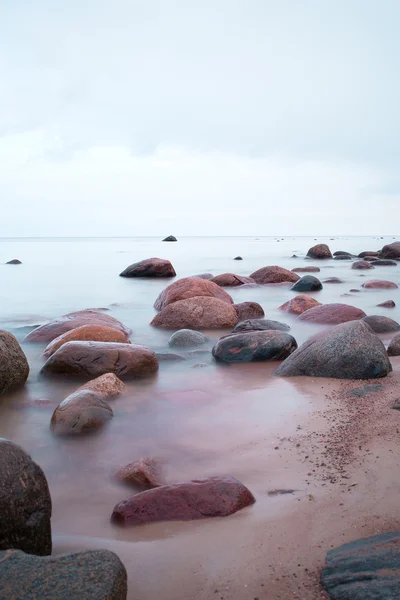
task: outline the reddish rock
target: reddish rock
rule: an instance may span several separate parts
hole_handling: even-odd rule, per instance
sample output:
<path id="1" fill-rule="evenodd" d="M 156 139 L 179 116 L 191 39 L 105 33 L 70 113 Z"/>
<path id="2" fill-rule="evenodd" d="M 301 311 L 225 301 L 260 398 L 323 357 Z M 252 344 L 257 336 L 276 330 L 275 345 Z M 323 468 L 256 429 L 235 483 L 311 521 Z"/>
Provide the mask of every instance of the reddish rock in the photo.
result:
<path id="1" fill-rule="evenodd" d="M 375 251 L 362 251 L 357 257 L 361 259 L 367 257 L 377 257 L 379 256 L 379 252 Z"/>
<path id="2" fill-rule="evenodd" d="M 112 521 L 120 525 L 137 525 L 150 522 L 179 520 L 184 521 L 215 517 L 228 516 L 254 503 L 256 499 L 245 486 L 233 477 L 212 477 L 210 478 L 163 486 L 137 494 L 116 505 L 111 516 Z"/>
<path id="3" fill-rule="evenodd" d="M 299 320 L 317 323 L 334 325 L 360 319 L 366 316 L 365 312 L 358 308 L 346 304 L 334 303 L 332 304 L 326 304 L 312 308 L 302 313 L 299 317 Z"/>
<path id="4" fill-rule="evenodd" d="M 242 321 L 246 319 L 260 318 L 264 316 L 264 311 L 260 304 L 256 302 L 244 302 L 233 305 L 237 315 L 239 321 Z"/>
<path id="5" fill-rule="evenodd" d="M 378 307 L 393 308 L 397 306 L 393 300 L 389 300 L 384 302 L 383 302 L 377 305 Z"/>
<path id="6" fill-rule="evenodd" d="M 125 384 L 113 373 L 107 373 L 88 382 L 76 390 L 90 390 L 98 395 L 103 399 L 112 399 L 124 393 L 127 389 Z"/>
<path id="7" fill-rule="evenodd" d="M 394 243 L 387 245 L 384 246 L 381 251 L 379 255 L 381 258 L 394 259 L 400 260 L 400 242 L 394 242 Z"/>
<path id="8" fill-rule="evenodd" d="M 267 266 L 258 270 L 251 274 L 251 278 L 258 284 L 266 284 L 288 282 L 294 283 L 301 278 L 297 274 L 293 272 L 278 266 Z"/>
<path id="9" fill-rule="evenodd" d="M 363 321 L 367 323 L 375 333 L 387 333 L 396 331 L 400 331 L 400 324 L 392 319 L 385 316 L 375 315 L 369 315 L 365 317 L 364 316 Z"/>
<path id="10" fill-rule="evenodd" d="M 232 298 L 218 285 L 214 282 L 196 277 L 187 277 L 176 281 L 163 290 L 154 303 L 154 307 L 158 310 L 162 310 L 167 306 L 178 301 L 185 300 L 196 297 L 210 297 L 219 299 L 229 304 L 233 304 Z"/>
<path id="11" fill-rule="evenodd" d="M 103 325 L 83 325 L 65 333 L 53 340 L 46 348 L 43 353 L 46 358 L 50 356 L 64 344 L 70 341 L 96 341 L 107 342 L 130 343 L 127 334 L 111 327 Z"/>
<path id="12" fill-rule="evenodd" d="M 29 375 L 29 365 L 26 357 L 23 351 L 14 335 L 4 330 L 0 330 L 0 395 L 10 390 L 24 385 Z"/>
<path id="13" fill-rule="evenodd" d="M 237 324 L 238 320 L 237 314 L 234 306 L 218 298 L 210 297 L 196 297 L 178 301 L 169 304 L 155 316 L 150 325 L 168 329 L 208 329 L 231 328 Z M 215 286 L 220 290 L 219 286 Z"/>
<path id="14" fill-rule="evenodd" d="M 175 277 L 176 275 L 174 268 L 169 260 L 157 258 L 153 257 L 153 258 L 146 259 L 128 266 L 120 275 L 122 277 L 145 277 L 149 278 L 164 277 Z"/>
<path id="15" fill-rule="evenodd" d="M 85 377 L 95 377 L 109 373 L 113 373 L 122 378 L 134 378 L 147 376 L 154 373 L 158 370 L 158 361 L 155 354 L 149 349 L 143 346 L 102 342 L 91 342 L 76 341 L 63 344 L 47 361 L 40 372 L 45 375 L 61 374 Z"/>
<path id="16" fill-rule="evenodd" d="M 361 285 L 363 288 L 370 289 L 396 289 L 399 287 L 396 283 L 384 280 L 370 280 Z"/>
<path id="17" fill-rule="evenodd" d="M 78 390 L 66 398 L 55 410 L 51 419 L 51 429 L 55 435 L 75 435 L 90 432 L 99 429 L 113 417 L 113 412 L 110 406 L 97 394 L 90 390 Z"/>
<path id="18" fill-rule="evenodd" d="M 38 327 L 29 333 L 24 339 L 24 341 L 35 342 L 49 342 L 63 334 L 71 330 L 84 325 L 101 325 L 111 327 L 120 331 L 127 335 L 131 334 L 131 330 L 125 327 L 121 322 L 109 315 L 97 310 L 82 310 L 65 315 Z"/>
<path id="19" fill-rule="evenodd" d="M 388 347 L 387 352 L 389 356 L 399 356 L 400 354 L 400 332 L 393 337 Z"/>
<path id="20" fill-rule="evenodd" d="M 310 266 L 306 267 L 300 267 L 293 269 L 292 268 L 292 272 L 298 273 L 309 272 L 320 272 L 320 268 L 315 266 Z"/>
<path id="21" fill-rule="evenodd" d="M 307 253 L 307 256 L 315 259 L 327 259 L 332 258 L 332 254 L 330 250 L 328 245 L 324 244 L 317 244 L 309 249 Z"/>
<path id="22" fill-rule="evenodd" d="M 151 489 L 162 485 L 161 478 L 161 469 L 159 463 L 154 459 L 149 457 L 145 457 L 125 466 L 118 471 L 115 476 L 117 480 L 129 484 L 148 489 Z"/>
<path id="23" fill-rule="evenodd" d="M 222 287 L 229 287 L 227 286 L 234 287 L 244 285 L 244 284 L 255 283 L 255 281 L 250 277 L 242 276 L 231 273 L 223 273 L 225 274 L 218 275 L 212 279 L 213 282 Z"/>
<path id="24" fill-rule="evenodd" d="M 213 357 L 219 362 L 229 363 L 261 361 L 274 361 L 283 360 L 289 356 L 297 347 L 296 341 L 290 334 L 276 330 L 267 330 L 265 331 L 248 331 L 244 333 L 235 333 L 219 340 L 212 350 Z"/>
<path id="25" fill-rule="evenodd" d="M 280 306 L 279 309 L 293 314 L 299 315 L 311 308 L 318 306 L 322 304 L 312 297 L 305 294 L 300 294 L 295 297 L 287 302 Z"/>
<path id="26" fill-rule="evenodd" d="M 351 267 L 352 269 L 357 270 L 366 270 L 375 268 L 368 262 L 364 260 L 361 260 L 354 262 Z"/>

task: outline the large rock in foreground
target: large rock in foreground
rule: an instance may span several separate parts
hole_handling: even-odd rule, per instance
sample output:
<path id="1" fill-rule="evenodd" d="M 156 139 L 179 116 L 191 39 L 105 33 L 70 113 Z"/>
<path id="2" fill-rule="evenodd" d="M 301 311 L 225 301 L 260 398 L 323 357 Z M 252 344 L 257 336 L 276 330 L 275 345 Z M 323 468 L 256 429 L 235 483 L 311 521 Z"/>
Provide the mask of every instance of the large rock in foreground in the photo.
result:
<path id="1" fill-rule="evenodd" d="M 0 438 L 0 550 L 19 549 L 31 554 L 44 555 L 50 555 L 52 550 L 51 529 L 50 521 L 52 510 L 50 494 L 46 478 L 42 470 L 21 447 L 10 441 Z M 0 573 L 0 599 L 3 581 Z M 21 595 L 21 599 L 26 597 Z M 0 568 L 2 564 L 0 560 Z"/>
<path id="2" fill-rule="evenodd" d="M 317 306 L 321 306 L 321 303 L 314 298 L 310 296 L 303 294 L 299 295 L 280 306 L 279 309 L 293 314 L 299 315 L 308 310 Z"/>
<path id="3" fill-rule="evenodd" d="M 64 344 L 47 360 L 41 371 L 42 374 L 61 374 L 85 377 L 96 377 L 108 373 L 113 373 L 121 378 L 132 378 L 143 377 L 155 373 L 158 369 L 158 361 L 155 354 L 147 347 L 130 344 L 124 344 L 101 342 L 85 342 L 75 341 Z"/>
<path id="4" fill-rule="evenodd" d="M 283 360 L 289 356 L 297 347 L 296 340 L 290 335 L 281 331 L 273 330 L 265 331 L 253 331 L 245 333 L 238 333 L 220 339 L 214 347 L 212 353 L 216 361 L 230 363 L 260 361 L 270 361 Z"/>
<path id="5" fill-rule="evenodd" d="M 130 278 L 141 277 L 153 278 L 162 277 L 175 277 L 176 273 L 174 268 L 169 260 L 157 258 L 154 257 L 140 261 L 129 266 L 122 272 L 120 274 L 121 277 L 126 277 Z"/>
<path id="6" fill-rule="evenodd" d="M 44 558 L 25 554 L 23 552 L 11 550 L 7 552 L 0 552 L 0 600 L 127 600 L 127 574 L 124 566 L 116 554 L 107 550 L 91 550 Z"/>
<path id="7" fill-rule="evenodd" d="M 242 276 L 231 273 L 226 273 L 219 275 L 215 276 L 212 280 L 213 282 L 222 287 L 235 287 L 250 283 L 255 283 L 254 279 L 250 277 Z"/>
<path id="8" fill-rule="evenodd" d="M 300 314 L 299 319 L 305 321 L 323 324 L 328 324 L 333 325 L 355 320 L 360 319 L 366 316 L 365 312 L 353 306 L 339 303 L 335 303 L 331 304 L 327 304 L 318 306 L 310 309 Z"/>
<path id="9" fill-rule="evenodd" d="M 151 323 L 154 326 L 169 329 L 208 329 L 231 328 L 237 324 L 238 318 L 236 311 L 232 304 L 214 297 L 196 297 L 178 301 L 168 305 L 156 315 Z"/>
<path id="10" fill-rule="evenodd" d="M 394 242 L 394 243 L 387 245 L 385 245 L 382 249 L 380 253 L 380 257 L 383 258 L 391 259 L 400 260 L 400 242 Z"/>
<path id="11" fill-rule="evenodd" d="M 320 290 L 323 288 L 322 284 L 319 279 L 314 276 L 310 275 L 305 275 L 295 283 L 289 288 L 293 291 L 303 292 L 316 291 Z"/>
<path id="12" fill-rule="evenodd" d="M 321 584 L 332 600 L 394 600 L 399 598 L 400 582 L 400 532 L 394 532 L 361 539 L 351 542 L 329 551 L 326 557 L 326 563 L 321 574 Z"/>
<path id="13" fill-rule="evenodd" d="M 163 486 L 140 493 L 116 505 L 111 518 L 113 522 L 122 525 L 137 525 L 150 522 L 179 520 L 184 521 L 215 517 L 221 517 L 230 515 L 254 503 L 255 499 L 249 490 L 240 482 L 232 477 L 212 477 L 204 480 L 195 480 L 183 483 Z"/>
<path id="14" fill-rule="evenodd" d="M 370 280 L 361 285 L 363 288 L 370 289 L 396 289 L 399 287 L 396 283 L 384 280 Z"/>
<path id="15" fill-rule="evenodd" d="M 246 319 L 255 319 L 263 317 L 265 313 L 262 307 L 259 303 L 255 302 L 248 301 L 246 302 L 238 303 L 233 305 L 236 311 L 239 321 Z"/>
<path id="16" fill-rule="evenodd" d="M 363 319 L 371 328 L 375 333 L 386 333 L 398 331 L 400 330 L 400 324 L 394 320 L 384 316 L 376 315 L 369 315 L 363 318 Z"/>
<path id="17" fill-rule="evenodd" d="M 367 324 L 362 321 L 354 321 L 347 323 L 343 323 L 326 331 L 317 334 L 309 339 L 284 361 L 273 374 L 281 376 L 307 376 L 352 379 L 370 379 L 384 377 L 392 370 L 384 345 Z"/>
<path id="18" fill-rule="evenodd" d="M 100 428 L 113 417 L 113 412 L 110 406 L 97 394 L 90 390 L 78 390 L 66 398 L 55 410 L 51 419 L 51 429 L 55 435 L 74 435 L 91 432 Z"/>
<path id="19" fill-rule="evenodd" d="M 295 273 L 284 268 L 274 265 L 276 266 L 267 266 L 260 269 L 251 274 L 251 278 L 258 284 L 265 284 L 276 283 L 289 282 L 294 283 L 301 278 Z"/>
<path id="20" fill-rule="evenodd" d="M 24 385 L 29 374 L 29 365 L 26 357 L 15 336 L 5 330 L 0 330 L 0 394 L 4 393 L 14 388 Z"/>
<path id="21" fill-rule="evenodd" d="M 50 356 L 64 344 L 71 341 L 96 341 L 107 342 L 130 343 L 129 339 L 127 334 L 112 327 L 101 325 L 83 325 L 65 333 L 53 340 L 46 348 L 42 354 L 47 358 Z"/>
<path id="22" fill-rule="evenodd" d="M 186 277 L 176 281 L 163 290 L 155 301 L 154 306 L 157 310 L 161 310 L 172 303 L 183 300 L 196 297 L 208 297 L 217 298 L 229 304 L 233 304 L 233 300 L 220 286 L 213 282 L 208 280 L 196 277 Z"/>
<path id="23" fill-rule="evenodd" d="M 387 352 L 389 356 L 400 356 L 400 332 L 393 337 L 388 347 Z"/>
<path id="24" fill-rule="evenodd" d="M 324 244 L 317 244 L 309 249 L 307 253 L 307 256 L 312 258 L 319 259 L 327 259 L 332 258 L 332 254 L 330 250 L 328 245 Z"/>

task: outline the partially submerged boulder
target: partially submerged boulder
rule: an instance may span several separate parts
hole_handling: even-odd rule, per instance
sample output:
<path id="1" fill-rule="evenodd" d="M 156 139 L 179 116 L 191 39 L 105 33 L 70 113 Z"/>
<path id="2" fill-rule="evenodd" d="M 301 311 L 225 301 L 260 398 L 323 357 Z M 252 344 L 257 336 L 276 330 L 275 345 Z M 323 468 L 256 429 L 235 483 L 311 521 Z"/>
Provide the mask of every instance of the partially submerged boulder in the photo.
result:
<path id="1" fill-rule="evenodd" d="M 174 268 L 169 260 L 153 257 L 134 263 L 127 267 L 124 271 L 120 273 L 120 277 L 126 277 L 133 278 L 137 277 L 154 278 L 163 277 L 167 278 L 177 276 Z"/>
<path id="2" fill-rule="evenodd" d="M 284 323 L 279 322 L 274 320 L 264 319 L 246 319 L 246 320 L 239 322 L 234 329 L 233 332 L 234 333 L 254 331 L 264 331 L 269 330 L 286 331 L 290 331 L 290 326 Z"/>
<path id="3" fill-rule="evenodd" d="M 223 273 L 225 274 L 218 275 L 212 279 L 213 282 L 222 287 L 235 287 L 250 283 L 255 283 L 254 279 L 250 277 L 242 276 L 231 273 Z"/>
<path id="4" fill-rule="evenodd" d="M 114 373 L 107 373 L 87 382 L 76 391 L 83 390 L 89 390 L 95 393 L 105 400 L 112 399 L 122 394 L 126 391 L 127 387 Z"/>
<path id="5" fill-rule="evenodd" d="M 296 340 L 290 335 L 281 331 L 275 330 L 268 330 L 264 331 L 253 331 L 242 333 L 237 333 L 220 339 L 214 347 L 212 353 L 216 361 L 231 363 L 237 362 L 270 361 L 283 360 L 293 352 L 297 347 Z"/>
<path id="6" fill-rule="evenodd" d="M 364 260 L 358 260 L 360 261 L 356 261 L 352 264 L 351 268 L 355 270 L 365 270 L 372 269 L 374 268 L 372 264 Z"/>
<path id="7" fill-rule="evenodd" d="M 162 310 L 167 306 L 178 301 L 186 300 L 190 298 L 201 297 L 210 297 L 219 299 L 229 304 L 233 304 L 232 298 L 220 286 L 213 282 L 208 280 L 196 277 L 187 277 L 178 280 L 171 284 L 160 293 L 154 304 L 155 310 Z"/>
<path id="8" fill-rule="evenodd" d="M 232 328 L 238 323 L 238 317 L 236 311 L 233 305 L 216 297 L 199 296 L 177 301 L 167 305 L 155 316 L 151 323 L 154 326 L 169 329 L 209 329 Z M 215 286 L 220 290 L 219 286 Z"/>
<path id="9" fill-rule="evenodd" d="M 50 356 L 64 344 L 71 341 L 94 341 L 107 342 L 130 343 L 128 335 L 122 331 L 105 325 L 83 325 L 65 333 L 59 336 L 50 342 L 43 352 L 43 355 L 47 358 Z"/>
<path id="10" fill-rule="evenodd" d="M 19 265 L 23 263 L 18 259 L 13 259 L 9 261 L 5 264 L 14 265 Z"/>
<path id="11" fill-rule="evenodd" d="M 370 280 L 362 284 L 362 287 L 368 289 L 397 289 L 398 285 L 396 283 L 384 280 Z"/>
<path id="12" fill-rule="evenodd" d="M 311 272 L 320 272 L 320 268 L 315 266 L 307 266 L 303 267 L 299 267 L 294 269 L 291 270 L 296 273 Z"/>
<path id="13" fill-rule="evenodd" d="M 292 285 L 290 289 L 293 291 L 303 292 L 316 291 L 321 290 L 323 286 L 319 279 L 314 276 L 310 275 L 305 275 L 300 279 Z"/>
<path id="14" fill-rule="evenodd" d="M 379 256 L 379 252 L 377 251 L 362 251 L 358 256 L 358 258 L 362 259 L 368 256 L 369 257 L 377 257 Z"/>
<path id="15" fill-rule="evenodd" d="M 324 284 L 339 284 L 344 283 L 342 282 L 344 281 L 339 278 L 335 277 L 331 277 L 324 280 Z"/>
<path id="16" fill-rule="evenodd" d="M 394 243 L 386 245 L 383 247 L 379 255 L 382 258 L 400 260 L 400 242 L 394 242 Z"/>
<path id="17" fill-rule="evenodd" d="M 309 249 L 307 253 L 307 256 L 315 259 L 327 259 L 332 258 L 332 254 L 330 250 L 328 245 L 324 244 L 317 244 Z"/>
<path id="18" fill-rule="evenodd" d="M 94 431 L 104 426 L 113 416 L 113 412 L 110 406 L 96 393 L 88 389 L 84 390 L 78 390 L 66 398 L 55 410 L 51 419 L 51 429 L 55 435 L 77 435 Z"/>
<path id="19" fill-rule="evenodd" d="M 22 349 L 14 335 L 4 330 L 0 330 L 0 395 L 13 389 L 24 385 L 29 375 L 29 365 L 26 357 Z"/>
<path id="20" fill-rule="evenodd" d="M 174 333 L 169 340 L 169 346 L 174 347 L 191 347 L 201 345 L 207 342 L 207 337 L 203 333 L 199 332 L 189 329 L 181 329 Z"/>
<path id="21" fill-rule="evenodd" d="M 161 478 L 161 467 L 159 463 L 156 459 L 149 457 L 144 457 L 121 468 L 115 475 L 115 477 L 118 481 L 142 488 L 151 489 L 162 485 Z"/>
<path id="22" fill-rule="evenodd" d="M 255 319 L 263 317 L 265 313 L 262 307 L 259 303 L 255 302 L 247 301 L 249 302 L 244 302 L 233 305 L 238 317 L 238 320 L 241 321 L 247 319 Z"/>
<path id="23" fill-rule="evenodd" d="M 303 321 L 325 324 L 334 325 L 360 319 L 366 316 L 365 312 L 358 308 L 345 304 L 335 303 L 318 306 L 310 309 L 300 314 L 299 319 Z"/>
<path id="24" fill-rule="evenodd" d="M 300 278 L 297 274 L 293 272 L 278 266 L 266 266 L 252 273 L 250 277 L 258 284 L 266 284 L 275 283 L 290 282 L 294 283 Z"/>
<path id="25" fill-rule="evenodd" d="M 385 333 L 392 332 L 400 330 L 400 324 L 394 320 L 384 316 L 376 315 L 369 315 L 363 318 L 363 319 L 371 328 L 375 333 Z"/>
<path id="26" fill-rule="evenodd" d="M 392 300 L 387 300 L 377 305 L 378 307 L 391 308 L 395 308 L 396 306 L 395 302 Z"/>
<path id="27" fill-rule="evenodd" d="M 372 261 L 372 263 L 374 267 L 379 266 L 397 266 L 398 263 L 396 261 L 387 259 L 376 259 Z"/>
<path id="28" fill-rule="evenodd" d="M 177 242 L 177 238 L 175 236 L 171 235 L 168 236 L 161 241 L 165 242 Z"/>
<path id="29" fill-rule="evenodd" d="M 387 352 L 389 356 L 399 356 L 400 354 L 400 332 L 393 337 L 388 347 Z"/>
<path id="30" fill-rule="evenodd" d="M 290 300 L 279 307 L 279 309 L 297 315 L 301 314 L 307 310 L 314 307 L 322 305 L 314 298 L 305 294 L 300 294 Z"/>

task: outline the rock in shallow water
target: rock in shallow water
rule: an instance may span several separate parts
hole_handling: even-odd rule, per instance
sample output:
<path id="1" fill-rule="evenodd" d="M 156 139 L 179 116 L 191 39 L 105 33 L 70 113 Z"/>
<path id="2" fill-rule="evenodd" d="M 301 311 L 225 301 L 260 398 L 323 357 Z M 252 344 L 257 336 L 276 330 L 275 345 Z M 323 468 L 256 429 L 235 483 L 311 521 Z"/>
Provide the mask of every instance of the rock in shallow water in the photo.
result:
<path id="1" fill-rule="evenodd" d="M 70 341 L 98 341 L 107 342 L 130 343 L 129 339 L 127 334 L 114 328 L 103 325 L 83 325 L 65 333 L 59 336 L 50 342 L 42 354 L 47 358 L 50 356 L 64 344 Z"/>
<path id="2" fill-rule="evenodd" d="M 320 268 L 315 266 L 307 266 L 305 267 L 299 267 L 291 270 L 295 273 L 312 272 L 320 272 Z"/>
<path id="3" fill-rule="evenodd" d="M 259 303 L 255 302 L 244 302 L 233 305 L 238 317 L 238 320 L 241 321 L 247 319 L 257 319 L 264 316 L 264 311 L 262 307 Z"/>
<path id="4" fill-rule="evenodd" d="M 168 236 L 161 241 L 165 242 L 177 242 L 177 238 L 175 236 L 171 235 Z"/>
<path id="5" fill-rule="evenodd" d="M 299 320 L 324 324 L 329 324 L 334 325 L 363 318 L 367 315 L 360 309 L 346 304 L 336 303 L 328 304 L 318 306 L 310 309 L 302 313 L 299 317 Z"/>
<path id="6" fill-rule="evenodd" d="M 321 290 L 323 286 L 319 279 L 314 276 L 310 275 L 302 276 L 297 282 L 292 285 L 290 289 L 293 291 L 304 292 Z"/>
<path id="7" fill-rule="evenodd" d="M 289 356 L 297 347 L 296 341 L 291 335 L 278 331 L 269 330 L 267 331 L 253 331 L 245 333 L 239 333 L 222 338 L 213 348 L 212 353 L 216 361 L 230 363 L 260 361 L 271 361 L 282 360 Z"/>
<path id="8" fill-rule="evenodd" d="M 373 266 L 373 265 L 368 262 L 364 260 L 361 260 L 354 262 L 351 267 L 354 270 L 366 270 L 375 268 Z"/>
<path id="9" fill-rule="evenodd" d="M 218 275 L 212 279 L 213 282 L 222 287 L 236 287 L 251 283 L 256 283 L 251 277 L 242 276 L 231 273 L 223 273 L 225 274 Z"/>
<path id="10" fill-rule="evenodd" d="M 105 400 L 114 398 L 124 393 L 128 387 L 113 373 L 107 373 L 88 382 L 79 388 L 77 391 L 84 390 L 89 390 L 99 395 L 103 399 Z"/>
<path id="11" fill-rule="evenodd" d="M 170 277 L 175 277 L 176 273 L 174 268 L 169 260 L 157 258 L 154 257 L 140 261 L 129 266 L 122 272 L 120 274 L 121 277 L 134 278 L 143 277 L 147 278 Z"/>
<path id="12" fill-rule="evenodd" d="M 400 356 L 400 333 L 394 336 L 389 345 L 387 351 L 389 356 Z"/>
<path id="13" fill-rule="evenodd" d="M 207 342 L 207 338 L 203 333 L 199 332 L 189 329 L 181 329 L 173 334 L 169 340 L 169 346 L 174 347 L 191 347 L 201 345 Z"/>
<path id="14" fill-rule="evenodd" d="M 160 293 L 154 304 L 155 310 L 162 310 L 169 305 L 178 301 L 185 300 L 197 297 L 208 297 L 217 298 L 229 304 L 233 304 L 232 298 L 218 285 L 211 281 L 197 277 L 187 277 L 178 280 L 171 284 Z"/>
<path id="15" fill-rule="evenodd" d="M 240 322 L 234 329 L 232 333 L 256 331 L 276 330 L 283 331 L 290 331 L 290 326 L 286 324 L 277 321 L 266 319 L 248 319 Z"/>
<path id="16" fill-rule="evenodd" d="M 251 277 L 256 283 L 261 284 L 277 283 L 288 282 L 295 282 L 300 278 L 296 273 L 275 265 L 276 266 L 267 266 L 260 269 L 251 274 L 250 278 Z"/>
<path id="17" fill-rule="evenodd" d="M 312 258 L 319 259 L 325 259 L 332 258 L 332 254 L 330 250 L 328 245 L 324 244 L 317 244 L 309 249 L 307 253 L 307 256 Z"/>
<path id="18" fill-rule="evenodd" d="M 395 308 L 396 306 L 395 302 L 393 300 L 389 300 L 384 302 L 383 302 L 377 305 L 379 307 L 391 308 Z"/>
<path id="19" fill-rule="evenodd" d="M 23 351 L 14 335 L 4 330 L 0 330 L 0 395 L 14 388 L 24 385 L 29 375 L 29 365 L 26 357 Z"/>
<path id="20" fill-rule="evenodd" d="M 108 422 L 113 416 L 113 412 L 110 406 L 97 394 L 90 390 L 78 390 L 66 398 L 55 410 L 51 419 L 51 429 L 55 435 L 77 435 L 94 431 L 100 428 Z"/>
<path id="21" fill-rule="evenodd" d="M 391 259 L 400 260 L 400 242 L 394 242 L 394 243 L 387 245 L 385 245 L 382 249 L 380 253 L 380 258 Z"/>
<path id="22" fill-rule="evenodd" d="M 370 289 L 396 289 L 399 287 L 396 283 L 384 280 L 370 280 L 361 285 L 363 288 Z"/>
<path id="23" fill-rule="evenodd" d="M 194 329 L 209 329 L 230 328 L 235 326 L 238 321 L 237 313 L 233 305 L 214 297 L 206 297 L 196 297 L 178 301 L 168 305 L 157 314 L 151 323 L 152 326 L 170 329 L 179 329 L 183 328 Z M 220 290 L 219 286 L 215 286 Z"/>
<path id="24" fill-rule="evenodd" d="M 19 265 L 23 263 L 18 259 L 13 259 L 9 261 L 5 264 L 14 265 Z"/>
<path id="25" fill-rule="evenodd" d="M 154 459 L 149 457 L 145 457 L 123 467 L 116 473 L 115 478 L 119 481 L 129 484 L 148 489 L 150 489 L 161 486 L 161 469 L 159 463 Z"/>
<path id="26" fill-rule="evenodd" d="M 363 319 L 371 328 L 375 333 L 385 333 L 392 332 L 400 330 L 400 324 L 392 319 L 384 316 L 376 315 L 369 315 L 363 318 Z"/>
<path id="27" fill-rule="evenodd" d="M 279 309 L 290 313 L 298 315 L 312 308 L 322 304 L 312 297 L 304 294 L 300 294 L 295 297 L 279 307 Z"/>

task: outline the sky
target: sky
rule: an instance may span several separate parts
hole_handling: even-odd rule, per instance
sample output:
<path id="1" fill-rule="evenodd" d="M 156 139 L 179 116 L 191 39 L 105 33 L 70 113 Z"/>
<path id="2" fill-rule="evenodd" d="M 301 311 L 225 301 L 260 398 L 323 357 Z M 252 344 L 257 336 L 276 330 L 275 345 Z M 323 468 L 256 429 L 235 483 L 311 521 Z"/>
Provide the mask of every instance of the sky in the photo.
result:
<path id="1" fill-rule="evenodd" d="M 61 3 L 50 0 L 0 0 L 0 236 L 275 235 L 400 235 L 400 75 L 399 0 L 70 0 Z"/>

